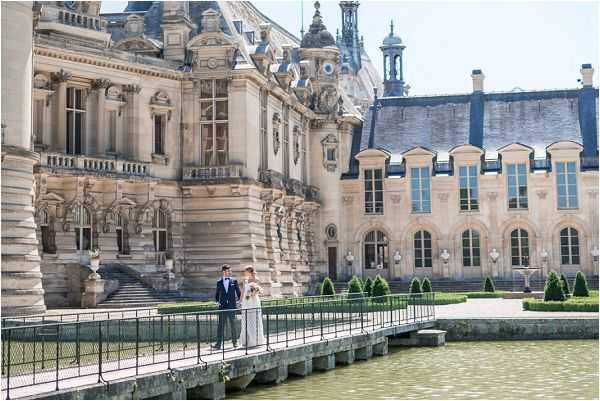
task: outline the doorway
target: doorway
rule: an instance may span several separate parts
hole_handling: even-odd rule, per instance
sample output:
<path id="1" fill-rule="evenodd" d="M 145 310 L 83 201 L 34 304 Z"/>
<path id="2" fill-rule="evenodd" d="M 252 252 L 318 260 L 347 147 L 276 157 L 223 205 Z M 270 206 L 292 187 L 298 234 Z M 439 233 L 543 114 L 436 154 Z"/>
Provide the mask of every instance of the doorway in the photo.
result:
<path id="1" fill-rule="evenodd" d="M 331 280 L 336 281 L 337 279 L 337 247 L 328 247 L 328 276 L 329 276 Z"/>

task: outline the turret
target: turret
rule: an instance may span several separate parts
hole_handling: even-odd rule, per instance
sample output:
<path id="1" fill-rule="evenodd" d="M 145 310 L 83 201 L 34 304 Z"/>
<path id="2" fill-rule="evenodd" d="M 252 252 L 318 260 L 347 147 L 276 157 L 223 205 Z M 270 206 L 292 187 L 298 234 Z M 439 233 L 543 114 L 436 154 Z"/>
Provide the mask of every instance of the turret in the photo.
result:
<path id="1" fill-rule="evenodd" d="M 340 6 L 342 13 L 342 34 L 338 45 L 341 49 L 343 53 L 351 64 L 355 71 L 361 70 L 361 44 L 359 39 L 358 26 L 358 12 L 359 1 L 341 1 Z"/>
<path id="2" fill-rule="evenodd" d="M 394 34 L 393 20 L 390 24 L 390 33 L 383 41 L 383 45 L 379 48 L 382 49 L 384 69 L 384 97 L 391 96 L 404 96 L 404 90 L 403 68 L 402 53 L 405 48 L 400 37 Z"/>

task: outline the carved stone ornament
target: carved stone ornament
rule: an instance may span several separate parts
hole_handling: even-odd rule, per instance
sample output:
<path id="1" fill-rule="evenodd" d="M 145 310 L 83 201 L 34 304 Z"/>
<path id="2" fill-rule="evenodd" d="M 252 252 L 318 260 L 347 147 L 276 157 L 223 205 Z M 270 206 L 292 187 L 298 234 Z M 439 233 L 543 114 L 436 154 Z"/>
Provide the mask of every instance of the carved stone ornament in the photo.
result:
<path id="1" fill-rule="evenodd" d="M 281 143 L 280 134 L 281 118 L 280 114 L 276 112 L 276 113 L 273 114 L 273 144 L 274 154 L 277 155 Z"/>
<path id="2" fill-rule="evenodd" d="M 57 82 L 55 83 L 60 83 L 68 81 L 72 76 L 72 74 L 61 69 L 59 72 L 52 73 L 51 75 L 52 81 Z"/>
<path id="3" fill-rule="evenodd" d="M 449 194 L 445 192 L 443 192 L 438 194 L 438 199 L 442 202 L 447 202 L 449 197 Z"/>
<path id="4" fill-rule="evenodd" d="M 399 204 L 401 200 L 401 195 L 397 194 L 393 194 L 392 196 L 391 194 L 391 199 L 394 204 Z"/>
<path id="5" fill-rule="evenodd" d="M 547 195 L 547 190 L 543 189 L 538 189 L 536 192 L 537 195 L 539 199 L 545 199 Z"/>
<path id="6" fill-rule="evenodd" d="M 92 81 L 91 87 L 95 90 L 103 90 L 109 87 L 111 83 L 111 81 L 105 78 L 100 78 Z"/>
<path id="7" fill-rule="evenodd" d="M 337 168 L 338 152 L 338 148 L 339 142 L 334 134 L 329 134 L 321 141 L 323 152 L 323 164 L 326 169 L 330 172 L 334 172 Z"/>
<path id="8" fill-rule="evenodd" d="M 322 89 L 318 96 L 316 108 L 317 112 L 330 114 L 336 112 L 338 105 L 338 95 L 337 90 L 334 86 L 328 85 Z"/>

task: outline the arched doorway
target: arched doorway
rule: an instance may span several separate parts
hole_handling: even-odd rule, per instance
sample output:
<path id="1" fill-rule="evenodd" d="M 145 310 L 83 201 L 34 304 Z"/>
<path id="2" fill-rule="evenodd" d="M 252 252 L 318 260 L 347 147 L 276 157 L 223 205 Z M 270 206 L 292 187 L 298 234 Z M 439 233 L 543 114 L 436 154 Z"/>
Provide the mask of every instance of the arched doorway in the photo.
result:
<path id="1" fill-rule="evenodd" d="M 367 233 L 364 240 L 363 249 L 363 267 L 365 276 L 375 276 L 378 274 L 388 278 L 389 266 L 389 241 L 386 235 L 382 231 L 374 230 Z"/>

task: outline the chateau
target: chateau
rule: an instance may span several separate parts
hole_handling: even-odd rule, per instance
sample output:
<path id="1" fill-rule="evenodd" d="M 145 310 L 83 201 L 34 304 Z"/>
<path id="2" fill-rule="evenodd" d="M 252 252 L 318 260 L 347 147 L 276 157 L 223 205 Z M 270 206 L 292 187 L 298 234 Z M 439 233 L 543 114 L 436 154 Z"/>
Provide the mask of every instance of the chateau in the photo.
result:
<path id="1" fill-rule="evenodd" d="M 209 298 L 223 262 L 239 272 L 248 263 L 255 267 L 268 296 L 302 295 L 316 279 L 326 275 L 339 280 L 380 274 L 393 281 L 422 275 L 441 280 L 467 280 L 490 276 L 506 279 L 519 277 L 511 268 L 529 264 L 573 276 L 577 270 L 598 276 L 598 89 L 592 86 L 593 66 L 582 64 L 580 89 L 485 93 L 483 71 L 472 70 L 472 93 L 440 96 L 408 96 L 403 73 L 403 43 L 392 28 L 375 60 L 385 66 L 382 80 L 365 50 L 358 30 L 359 2 L 341 1 L 342 26 L 335 38 L 327 29 L 316 4 L 310 28 L 298 39 L 248 2 L 202 1 L 130 2 L 122 13 L 100 14 L 100 2 L 2 2 L 2 314 L 42 313 L 46 307 L 80 306 L 92 250 L 99 249 L 101 266 L 119 266 L 157 290 L 176 291 L 193 298 Z"/>

